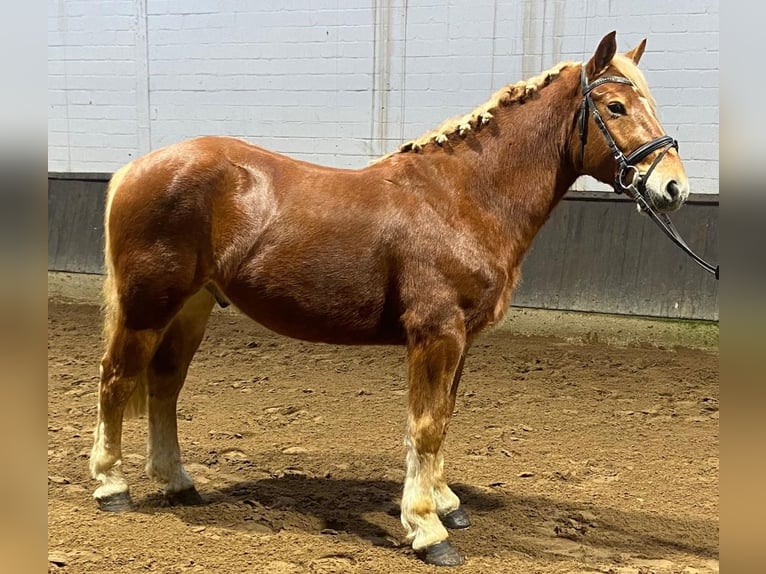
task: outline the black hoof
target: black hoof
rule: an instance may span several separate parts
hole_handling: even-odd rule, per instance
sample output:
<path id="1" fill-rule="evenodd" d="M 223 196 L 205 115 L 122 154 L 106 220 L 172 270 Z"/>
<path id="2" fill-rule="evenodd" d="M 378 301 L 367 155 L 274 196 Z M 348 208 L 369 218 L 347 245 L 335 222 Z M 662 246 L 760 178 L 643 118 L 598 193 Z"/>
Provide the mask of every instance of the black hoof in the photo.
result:
<path id="1" fill-rule="evenodd" d="M 169 504 L 173 506 L 194 506 L 203 505 L 204 501 L 194 486 L 177 492 L 166 494 L 166 498 Z"/>
<path id="2" fill-rule="evenodd" d="M 423 549 L 418 552 L 419 557 L 427 564 L 438 566 L 461 566 L 465 561 L 462 555 L 452 546 L 448 540 L 444 541 L 434 544 Z"/>
<path id="3" fill-rule="evenodd" d="M 441 521 L 444 526 L 449 529 L 465 529 L 471 526 L 470 518 L 466 510 L 461 505 L 458 508 L 441 517 Z"/>
<path id="4" fill-rule="evenodd" d="M 101 511 L 112 512 L 116 513 L 127 512 L 133 510 L 133 504 L 128 491 L 111 494 L 105 497 L 96 499 Z"/>

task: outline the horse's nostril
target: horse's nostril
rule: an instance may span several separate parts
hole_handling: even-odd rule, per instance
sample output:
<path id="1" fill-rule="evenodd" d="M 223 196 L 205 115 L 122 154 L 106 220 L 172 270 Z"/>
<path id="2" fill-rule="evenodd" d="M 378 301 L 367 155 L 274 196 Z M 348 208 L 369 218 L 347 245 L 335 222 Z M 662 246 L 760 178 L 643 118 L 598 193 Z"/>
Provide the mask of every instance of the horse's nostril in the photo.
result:
<path id="1" fill-rule="evenodd" d="M 666 186 L 666 190 L 671 200 L 675 200 L 679 197 L 680 193 L 680 188 L 675 180 L 671 180 Z"/>

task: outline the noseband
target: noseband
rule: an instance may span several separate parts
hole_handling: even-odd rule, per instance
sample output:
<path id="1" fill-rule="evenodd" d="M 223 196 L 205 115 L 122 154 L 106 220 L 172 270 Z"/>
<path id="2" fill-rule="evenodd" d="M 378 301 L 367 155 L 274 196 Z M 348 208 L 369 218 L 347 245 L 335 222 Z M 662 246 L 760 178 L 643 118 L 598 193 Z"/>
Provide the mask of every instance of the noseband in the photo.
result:
<path id="1" fill-rule="evenodd" d="M 667 135 L 662 135 L 640 146 L 626 156 L 616 143 L 592 100 L 591 93 L 595 88 L 607 83 L 616 83 L 634 86 L 629 79 L 619 76 L 605 76 L 588 83 L 584 64 L 581 69 L 581 84 L 583 95 L 578 118 L 578 125 L 580 140 L 580 165 L 583 166 L 588 127 L 588 118 L 589 112 L 602 133 L 613 156 L 619 167 L 613 187 L 614 191 L 619 194 L 624 192 L 637 202 L 639 210 L 649 214 L 651 218 L 670 239 L 690 256 L 704 269 L 719 279 L 719 265 L 714 266 L 704 261 L 691 250 L 680 235 L 667 214 L 655 212 L 646 196 L 646 184 L 654 169 L 671 149 L 678 149 L 678 141 Z M 645 173 L 640 173 L 637 164 L 656 150 L 661 150 Z"/>

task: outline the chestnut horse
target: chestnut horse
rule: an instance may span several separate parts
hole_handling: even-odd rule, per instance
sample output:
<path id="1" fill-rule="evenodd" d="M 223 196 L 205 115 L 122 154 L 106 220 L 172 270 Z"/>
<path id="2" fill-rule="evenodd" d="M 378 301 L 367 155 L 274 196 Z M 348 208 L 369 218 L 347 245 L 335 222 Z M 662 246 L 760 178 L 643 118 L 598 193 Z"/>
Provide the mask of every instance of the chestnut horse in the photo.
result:
<path id="1" fill-rule="evenodd" d="M 614 31 L 603 38 L 588 63 L 563 63 L 531 79 L 503 87 L 487 103 L 359 170 L 333 169 L 299 161 L 229 137 L 200 137 L 154 151 L 117 170 L 109 185 L 106 210 L 105 354 L 101 362 L 98 416 L 90 462 L 91 475 L 101 483 L 94 494 L 102 510 L 119 511 L 131 508 L 128 485 L 121 471 L 122 416 L 148 411 L 148 474 L 163 483 L 166 495 L 175 503 L 194 504 L 201 500 L 181 462 L 176 423 L 176 400 L 214 304 L 231 302 L 248 316 L 277 333 L 309 341 L 348 344 L 393 344 L 406 346 L 409 390 L 405 477 L 400 518 L 413 549 L 426 562 L 439 565 L 461 565 L 464 557 L 449 543 L 447 529 L 468 527 L 470 517 L 444 479 L 442 450 L 467 350 L 478 333 L 502 319 L 519 278 L 519 267 L 530 243 L 564 194 L 581 174 L 635 190 L 637 182 L 645 197 L 660 213 L 678 209 L 688 196 L 688 182 L 674 141 L 664 134 L 644 78 L 637 66 L 646 41 L 625 54 L 617 53 Z"/>

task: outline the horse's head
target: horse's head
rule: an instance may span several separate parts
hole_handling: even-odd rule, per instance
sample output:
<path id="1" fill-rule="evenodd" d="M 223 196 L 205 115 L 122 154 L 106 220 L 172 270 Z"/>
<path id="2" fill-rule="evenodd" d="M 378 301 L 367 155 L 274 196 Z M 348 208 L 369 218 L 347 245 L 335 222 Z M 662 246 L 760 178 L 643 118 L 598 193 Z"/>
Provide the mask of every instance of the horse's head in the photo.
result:
<path id="1" fill-rule="evenodd" d="M 669 212 L 678 209 L 689 195 L 689 183 L 674 140 L 666 135 L 657 117 L 655 105 L 643 75 L 637 66 L 645 47 L 645 40 L 625 54 L 616 54 L 615 31 L 603 38 L 591 59 L 582 66 L 581 93 L 582 100 L 576 133 L 579 143 L 575 144 L 582 173 L 614 186 L 616 191 L 642 195 L 656 211 Z"/>

